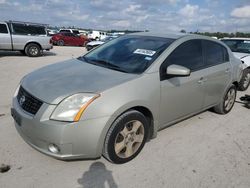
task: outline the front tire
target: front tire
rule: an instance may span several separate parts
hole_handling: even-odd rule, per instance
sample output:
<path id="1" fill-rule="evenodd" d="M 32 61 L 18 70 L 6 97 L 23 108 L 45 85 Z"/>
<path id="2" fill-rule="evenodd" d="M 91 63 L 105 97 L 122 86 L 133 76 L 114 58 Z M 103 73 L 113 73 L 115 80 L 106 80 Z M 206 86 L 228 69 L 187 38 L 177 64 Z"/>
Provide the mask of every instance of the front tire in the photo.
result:
<path id="1" fill-rule="evenodd" d="M 116 119 L 110 128 L 106 136 L 104 147 L 103 156 L 108 160 L 114 163 L 119 164 L 125 163 L 135 158 L 140 152 L 144 146 L 148 136 L 149 125 L 147 120 L 143 114 L 135 110 L 131 110 L 126 112 Z"/>
<path id="2" fill-rule="evenodd" d="M 249 69 L 244 69 L 241 80 L 240 80 L 239 84 L 239 88 L 237 88 L 241 91 L 243 91 L 247 90 L 250 84 L 250 69 L 248 68 Z"/>
<path id="3" fill-rule="evenodd" d="M 214 111 L 217 113 L 222 114 L 226 114 L 230 112 L 234 105 L 236 97 L 237 91 L 236 87 L 235 85 L 231 85 L 230 88 L 229 88 L 224 96 L 222 101 L 218 105 L 214 107 Z"/>
<path id="4" fill-rule="evenodd" d="M 37 57 L 41 55 L 41 50 L 40 46 L 34 43 L 31 43 L 27 45 L 25 49 L 25 52 L 27 56 L 32 57 Z"/>

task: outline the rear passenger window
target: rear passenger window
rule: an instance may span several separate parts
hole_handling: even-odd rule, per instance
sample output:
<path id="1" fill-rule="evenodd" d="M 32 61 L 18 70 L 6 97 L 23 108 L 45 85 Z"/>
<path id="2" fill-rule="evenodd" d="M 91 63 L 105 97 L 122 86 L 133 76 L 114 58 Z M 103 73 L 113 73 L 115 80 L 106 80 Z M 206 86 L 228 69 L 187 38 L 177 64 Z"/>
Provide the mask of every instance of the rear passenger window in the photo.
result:
<path id="1" fill-rule="evenodd" d="M 170 55 L 166 60 L 168 65 L 174 64 L 183 66 L 188 68 L 193 71 L 200 69 L 203 65 L 202 51 L 201 40 L 192 40 L 185 42 L 176 48 Z"/>
<path id="2" fill-rule="evenodd" d="M 0 24 L 0 33 L 8 33 L 7 26 L 4 24 Z"/>
<path id="3" fill-rule="evenodd" d="M 205 63 L 207 67 L 216 65 L 229 61 L 229 59 L 227 51 L 223 46 L 217 43 L 210 41 L 203 40 L 203 44 L 205 56 Z"/>

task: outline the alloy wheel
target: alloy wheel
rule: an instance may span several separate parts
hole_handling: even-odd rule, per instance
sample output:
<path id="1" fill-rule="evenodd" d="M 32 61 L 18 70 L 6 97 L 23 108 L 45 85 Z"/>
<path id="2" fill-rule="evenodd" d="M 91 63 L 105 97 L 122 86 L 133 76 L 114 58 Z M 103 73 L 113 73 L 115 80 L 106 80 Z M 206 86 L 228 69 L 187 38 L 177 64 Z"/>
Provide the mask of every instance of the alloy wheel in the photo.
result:
<path id="1" fill-rule="evenodd" d="M 226 111 L 228 111 L 233 107 L 235 100 L 236 96 L 236 92 L 234 88 L 231 88 L 228 92 L 225 99 L 224 106 Z"/>
<path id="2" fill-rule="evenodd" d="M 244 88 L 245 88 L 249 85 L 250 79 L 250 73 L 249 73 L 245 76 L 243 84 Z"/>
<path id="3" fill-rule="evenodd" d="M 128 158 L 135 154 L 140 147 L 144 139 L 145 133 L 144 127 L 142 123 L 140 121 L 136 120 L 128 122 L 124 127 L 123 130 L 120 131 L 116 137 L 114 146 L 116 155 L 120 157 L 121 158 Z"/>
<path id="4" fill-rule="evenodd" d="M 37 47 L 33 46 L 29 48 L 29 52 L 32 56 L 36 56 L 38 54 L 38 50 L 39 50 Z"/>

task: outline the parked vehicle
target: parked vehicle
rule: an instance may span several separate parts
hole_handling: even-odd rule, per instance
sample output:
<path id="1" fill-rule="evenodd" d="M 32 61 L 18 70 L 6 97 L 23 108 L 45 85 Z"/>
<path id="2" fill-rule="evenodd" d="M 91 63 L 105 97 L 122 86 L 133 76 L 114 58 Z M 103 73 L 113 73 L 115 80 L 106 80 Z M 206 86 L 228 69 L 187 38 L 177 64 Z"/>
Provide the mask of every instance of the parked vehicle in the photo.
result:
<path id="1" fill-rule="evenodd" d="M 60 29 L 59 32 L 62 33 L 72 33 L 76 35 L 79 35 L 80 34 L 79 30 L 75 29 Z"/>
<path id="2" fill-rule="evenodd" d="M 107 38 L 107 33 L 102 31 L 97 31 L 93 30 L 95 31 L 90 31 L 88 34 L 88 38 L 94 40 L 103 40 L 106 36 Z"/>
<path id="3" fill-rule="evenodd" d="M 46 29 L 46 25 L 24 22 L 9 21 L 7 22 L 0 22 L 0 50 L 16 51 L 20 51 L 22 54 L 26 54 L 27 56 L 34 57 L 40 56 L 43 50 L 49 50 L 53 47 L 51 43 L 50 42 L 50 37 L 47 36 Z"/>
<path id="4" fill-rule="evenodd" d="M 157 136 L 157 131 L 174 123 L 210 108 L 221 114 L 227 114 L 233 108 L 236 96 L 236 89 L 242 72 L 241 61 L 235 57 L 227 46 L 218 40 L 203 36 L 196 35 L 166 34 L 160 35 L 147 32 L 145 33 L 131 34 L 120 37 L 102 45 L 81 57 L 64 62 L 51 65 L 35 71 L 25 76 L 22 80 L 14 95 L 12 106 L 12 115 L 15 120 L 16 129 L 26 142 L 41 152 L 59 159 L 69 159 L 96 158 L 102 155 L 111 162 L 118 163 L 125 163 L 136 157 L 142 149 L 146 141 Z"/>
<path id="5" fill-rule="evenodd" d="M 79 30 L 80 35 L 84 35 L 87 36 L 88 35 L 88 31 L 84 30 Z"/>
<path id="6" fill-rule="evenodd" d="M 242 61 L 244 69 L 241 80 L 239 84 L 239 90 L 243 91 L 247 90 L 250 84 L 250 39 L 248 38 L 226 38 L 228 39 L 224 39 L 220 40 L 223 41 L 226 45 L 230 46 L 229 47 L 232 51 L 234 55 Z"/>
<path id="7" fill-rule="evenodd" d="M 52 29 L 47 29 L 47 32 L 49 36 L 52 36 L 58 33 L 58 30 Z"/>
<path id="8" fill-rule="evenodd" d="M 87 43 L 86 46 L 87 51 L 88 51 L 94 48 L 107 42 L 115 38 L 117 38 L 117 36 L 108 36 L 102 40 L 98 41 L 92 41 Z"/>
<path id="9" fill-rule="evenodd" d="M 64 33 L 61 32 L 57 34 L 52 37 L 52 39 L 51 39 L 53 44 L 60 46 L 68 45 L 73 46 L 85 46 L 89 41 L 87 37 L 79 36 L 72 33 L 66 33 L 68 32 Z"/>

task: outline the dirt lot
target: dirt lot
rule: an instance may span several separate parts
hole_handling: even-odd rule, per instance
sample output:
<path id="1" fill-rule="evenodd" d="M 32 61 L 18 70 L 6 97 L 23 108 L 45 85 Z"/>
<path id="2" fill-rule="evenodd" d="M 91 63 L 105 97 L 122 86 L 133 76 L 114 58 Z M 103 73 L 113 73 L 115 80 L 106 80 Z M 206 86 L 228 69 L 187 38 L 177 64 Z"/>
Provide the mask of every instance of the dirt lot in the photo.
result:
<path id="1" fill-rule="evenodd" d="M 85 48 L 75 47 L 56 47 L 50 52 L 46 52 L 43 57 L 35 58 L 30 58 L 17 53 L 0 52 L 0 164 L 8 164 L 11 168 L 7 173 L 0 173 L 0 188 L 20 188 L 43 187 L 51 188 L 56 187 L 64 188 L 116 187 L 133 188 L 146 187 L 150 187 L 154 188 L 163 187 L 188 187 L 192 188 L 205 187 L 250 187 L 250 110 L 245 108 L 240 103 L 236 103 L 231 113 L 223 116 L 207 111 L 170 127 L 159 132 L 158 137 L 147 143 L 143 150 L 137 158 L 127 164 L 121 165 L 115 165 L 108 162 L 104 159 L 63 162 L 44 155 L 33 149 L 23 141 L 16 131 L 10 113 L 11 98 L 18 83 L 23 76 L 35 69 L 49 64 L 79 56 L 85 52 Z M 238 92 L 238 98 L 246 93 L 250 94 L 250 88 L 247 92 Z"/>

